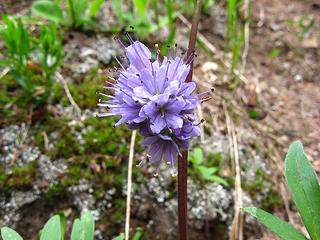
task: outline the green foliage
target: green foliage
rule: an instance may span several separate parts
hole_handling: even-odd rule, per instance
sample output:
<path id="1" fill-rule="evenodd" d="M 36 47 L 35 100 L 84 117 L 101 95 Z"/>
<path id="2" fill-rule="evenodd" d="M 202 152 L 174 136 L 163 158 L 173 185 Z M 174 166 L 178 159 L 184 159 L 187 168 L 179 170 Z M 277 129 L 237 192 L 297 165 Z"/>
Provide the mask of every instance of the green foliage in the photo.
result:
<path id="1" fill-rule="evenodd" d="M 144 232 L 145 231 L 141 228 L 137 228 L 136 232 L 135 233 L 132 238 L 132 240 L 141 240 L 143 236 Z"/>
<path id="2" fill-rule="evenodd" d="M 45 225 L 42 231 L 41 230 L 40 240 L 60 240 L 61 238 L 61 233 L 60 216 L 58 215 L 56 215 L 49 219 L 49 220 Z"/>
<path id="3" fill-rule="evenodd" d="M 135 30 L 139 36 L 139 37 L 144 38 L 150 34 L 155 32 L 161 28 L 169 24 L 170 35 L 169 39 L 173 39 L 174 33 L 175 35 L 175 30 L 173 26 L 175 17 L 177 17 L 178 13 L 173 11 L 173 1 L 165 1 L 165 8 L 167 12 L 164 16 L 159 16 L 158 2 L 152 0 L 149 7 L 149 1 L 145 0 L 138 0 L 132 1 L 132 5 L 128 6 L 126 11 L 122 10 L 123 2 L 122 0 L 114 0 L 112 1 L 115 13 L 120 21 L 122 28 L 129 25 L 134 26 Z M 171 43 L 169 41 L 167 44 Z"/>
<path id="4" fill-rule="evenodd" d="M 74 222 L 71 235 L 71 240 L 93 240 L 94 238 L 94 220 L 92 214 L 89 212 L 85 213 L 80 219 L 76 219 Z"/>
<path id="5" fill-rule="evenodd" d="M 306 240 L 305 236 L 291 225 L 276 217 L 260 209 L 253 207 L 248 207 L 243 210 L 256 218 L 262 223 L 265 225 L 273 232 L 283 239 L 298 240 Z"/>
<path id="6" fill-rule="evenodd" d="M 204 166 L 204 158 L 202 150 L 199 148 L 195 148 L 193 152 L 189 154 L 189 161 L 192 163 L 191 174 L 204 181 L 212 181 L 228 186 L 228 185 L 227 181 L 220 177 L 214 174 L 217 173 L 219 169 L 216 167 L 212 167 Z"/>
<path id="7" fill-rule="evenodd" d="M 318 179 L 316 174 L 311 164 L 308 160 L 304 153 L 302 143 L 297 141 L 292 144 L 289 149 L 288 153 L 286 157 L 285 168 L 285 175 L 287 184 L 290 191 L 293 199 L 298 209 L 304 223 L 310 235 L 311 239 L 320 239 L 320 188 Z"/>
<path id="8" fill-rule="evenodd" d="M 40 240 L 64 240 L 65 231 L 66 227 L 66 220 L 65 215 L 61 213 L 50 218 L 43 228 L 40 233 Z M 94 220 L 92 214 L 88 212 L 82 215 L 80 219 L 76 219 L 73 224 L 71 235 L 71 240 L 94 240 Z M 11 229 L 7 227 L 3 227 L 1 230 L 1 237 L 5 240 L 24 240 L 18 233 Z"/>
<path id="9" fill-rule="evenodd" d="M 58 23 L 63 22 L 63 12 L 62 10 L 56 2 L 49 0 L 41 0 L 33 2 L 32 8 L 32 12 L 37 15 L 45 18 L 51 21 Z"/>
<path id="10" fill-rule="evenodd" d="M 185 1 L 181 1 L 181 7 L 185 13 L 191 16 L 193 13 L 194 8 L 195 10 L 195 1 L 193 0 L 189 0 Z M 202 0 L 201 3 L 201 12 L 205 14 L 210 14 L 211 7 L 214 5 L 215 1 L 216 0 Z"/>
<path id="11" fill-rule="evenodd" d="M 243 34 L 242 30 L 239 30 L 239 20 L 239 16 L 238 11 L 241 5 L 241 0 L 228 0 L 227 13 L 228 17 L 227 22 L 227 45 L 229 50 L 231 47 L 232 55 L 232 65 L 231 69 L 233 73 L 233 71 L 237 65 L 240 56 L 241 50 L 244 40 Z M 245 20 L 248 21 L 248 19 Z"/>
<path id="12" fill-rule="evenodd" d="M 22 95 L 25 104 L 35 101 L 37 105 L 38 105 L 46 101 L 50 95 L 51 87 L 53 83 L 52 76 L 61 64 L 62 44 L 62 37 L 55 24 L 53 23 L 49 26 L 40 26 L 40 34 L 37 36 L 33 36 L 32 32 L 28 30 L 27 26 L 23 24 L 21 19 L 7 16 L 4 16 L 0 32 L 0 37 L 3 41 L 6 49 L 3 54 L 5 58 L 0 64 L 9 66 L 15 81 L 21 86 L 24 91 Z"/>
<path id="13" fill-rule="evenodd" d="M 53 1 L 47 0 L 38 0 L 32 3 L 32 11 L 34 14 L 54 22 L 61 24 L 65 26 L 71 27 L 74 29 L 82 29 L 87 26 L 91 27 L 94 25 L 96 16 L 102 6 L 104 2 L 103 0 L 94 0 L 90 1 L 86 0 L 66 0 L 66 11 L 63 10 L 61 6 L 57 3 Z"/>
<path id="14" fill-rule="evenodd" d="M 53 83 L 52 79 L 52 75 L 54 74 L 61 63 L 62 49 L 62 35 L 58 30 L 56 24 L 50 24 L 50 26 L 41 26 L 40 34 L 38 40 L 37 38 L 38 47 L 36 51 L 39 61 L 44 72 L 45 77 L 47 84 L 47 91 L 50 89 Z"/>
<path id="15" fill-rule="evenodd" d="M 125 238 L 124 233 L 121 233 L 121 234 L 114 238 L 112 239 L 115 240 L 124 240 Z"/>
<path id="16" fill-rule="evenodd" d="M 3 24 L 0 30 L 0 36 L 4 43 L 6 48 L 6 53 L 4 51 L 5 61 L 0 62 L 0 64 L 4 65 L 8 65 L 12 70 L 19 85 L 26 91 L 30 93 L 34 90 L 34 86 L 31 81 L 31 74 L 28 68 L 28 62 L 30 59 L 32 51 L 32 36 L 28 32 L 26 28 L 22 23 L 21 18 L 15 19 L 8 16 L 3 16 Z"/>
<path id="17" fill-rule="evenodd" d="M 18 233 L 11 229 L 7 227 L 3 227 L 1 230 L 1 236 L 3 239 L 4 240 L 23 240 L 21 236 Z"/>
<path id="18" fill-rule="evenodd" d="M 301 216 L 307 230 L 312 240 L 316 240 L 320 239 L 320 186 L 315 171 L 305 155 L 301 141 L 297 141 L 292 143 L 288 151 L 285 162 L 285 174 L 286 180 L 289 190 Z M 244 210 L 256 218 L 277 235 L 286 240 L 298 239 L 296 240 L 307 239 L 304 235 L 287 223 L 261 210 L 251 207 L 249 208 L 245 208 Z"/>

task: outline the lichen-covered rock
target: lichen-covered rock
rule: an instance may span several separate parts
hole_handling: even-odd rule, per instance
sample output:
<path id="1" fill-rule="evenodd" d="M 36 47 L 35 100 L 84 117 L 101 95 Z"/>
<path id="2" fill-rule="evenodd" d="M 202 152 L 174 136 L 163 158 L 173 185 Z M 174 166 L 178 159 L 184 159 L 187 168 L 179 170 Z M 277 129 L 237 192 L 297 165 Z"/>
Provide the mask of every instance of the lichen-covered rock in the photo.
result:
<path id="1" fill-rule="evenodd" d="M 0 150 L 1 148 L 0 162 L 9 172 L 10 166 L 17 166 L 21 167 L 35 160 L 40 156 L 40 152 L 37 147 L 27 146 L 30 141 L 30 136 L 28 136 L 28 130 L 27 125 L 23 123 L 20 125 L 12 125 L 2 129 L 0 129 Z"/>

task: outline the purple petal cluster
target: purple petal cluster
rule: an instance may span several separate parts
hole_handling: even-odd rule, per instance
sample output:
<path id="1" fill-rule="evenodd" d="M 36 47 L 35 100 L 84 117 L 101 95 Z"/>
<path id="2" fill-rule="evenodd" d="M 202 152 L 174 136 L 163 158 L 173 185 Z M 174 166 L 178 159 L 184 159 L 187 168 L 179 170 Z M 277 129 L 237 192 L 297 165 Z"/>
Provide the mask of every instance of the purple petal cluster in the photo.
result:
<path id="1" fill-rule="evenodd" d="M 150 50 L 143 44 L 137 40 L 135 41 L 128 35 L 130 45 L 126 46 L 117 38 L 115 38 L 125 52 L 126 56 L 120 61 L 117 57 L 116 59 L 120 67 L 116 69 L 114 78 L 110 77 L 110 81 L 106 83 L 106 93 L 98 93 L 107 98 L 103 100 L 99 99 L 98 106 L 108 109 L 108 111 L 97 114 L 101 117 L 110 116 L 119 116 L 120 120 L 115 125 L 116 127 L 124 123 L 130 129 L 137 129 L 144 138 L 142 145 L 148 147 L 149 151 L 148 155 L 151 162 L 158 166 L 164 161 L 168 164 L 175 170 L 175 163 L 178 155 L 181 149 L 188 149 L 191 138 L 196 137 L 200 135 L 199 125 L 196 121 L 194 110 L 201 101 L 198 94 L 194 94 L 196 86 L 194 82 L 185 82 L 190 69 L 190 64 L 193 59 L 193 55 L 188 59 L 184 59 L 182 55 L 177 57 L 176 48 L 171 55 L 173 56 L 165 56 L 160 62 L 159 51 L 157 48 L 153 58 Z"/>

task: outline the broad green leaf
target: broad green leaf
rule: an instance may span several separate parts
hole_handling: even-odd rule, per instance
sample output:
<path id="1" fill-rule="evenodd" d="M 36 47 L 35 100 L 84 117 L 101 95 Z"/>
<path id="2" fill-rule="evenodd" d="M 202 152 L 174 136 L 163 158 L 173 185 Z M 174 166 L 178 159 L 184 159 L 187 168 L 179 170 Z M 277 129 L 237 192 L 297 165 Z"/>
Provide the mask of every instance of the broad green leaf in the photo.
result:
<path id="1" fill-rule="evenodd" d="M 23 240 L 23 238 L 15 231 L 14 230 L 7 227 L 3 227 L 2 229 L 1 227 L 1 236 L 3 239 L 4 240 Z"/>
<path id="2" fill-rule="evenodd" d="M 288 151 L 285 162 L 285 175 L 287 184 L 290 191 L 293 199 L 298 209 L 304 223 L 312 240 L 320 240 L 320 189 L 317 177 L 315 172 L 311 164 L 306 157 L 304 152 L 302 143 L 299 141 L 295 141 L 297 142 L 292 143 Z"/>
<path id="3" fill-rule="evenodd" d="M 144 233 L 144 230 L 142 228 L 138 228 L 136 232 L 132 238 L 132 240 L 141 240 Z"/>
<path id="4" fill-rule="evenodd" d="M 64 213 L 62 212 L 59 213 L 60 218 L 61 234 L 61 240 L 64 240 L 65 230 L 66 230 L 67 220 Z"/>
<path id="5" fill-rule="evenodd" d="M 202 149 L 198 148 L 195 148 L 193 153 L 194 159 L 194 163 L 198 165 L 202 163 L 203 161 L 203 153 Z"/>
<path id="6" fill-rule="evenodd" d="M 124 234 L 122 232 L 120 235 L 112 239 L 115 240 L 124 240 L 125 238 Z"/>
<path id="7" fill-rule="evenodd" d="M 140 18 L 142 19 L 146 19 L 147 15 L 147 12 L 148 0 L 133 0 L 134 5 Z"/>
<path id="8" fill-rule="evenodd" d="M 83 240 L 93 240 L 94 236 L 94 220 L 91 212 L 86 212 L 81 218 L 82 225 L 85 231 L 85 239 Z"/>
<path id="9" fill-rule="evenodd" d="M 48 220 L 43 229 L 41 232 L 40 240 L 60 240 L 61 238 L 61 230 L 60 219 L 59 215 L 56 215 L 54 216 Z"/>
<path id="10" fill-rule="evenodd" d="M 98 11 L 99 11 L 102 6 L 104 2 L 104 0 L 95 0 L 90 4 L 89 9 L 89 16 L 91 17 L 95 17 Z"/>
<path id="11" fill-rule="evenodd" d="M 59 23 L 63 22 L 63 13 L 60 7 L 54 1 L 46 0 L 40 0 L 33 2 L 31 9 L 32 9 L 32 12 L 39 16 L 43 17 L 49 20 Z"/>
<path id="12" fill-rule="evenodd" d="M 201 173 L 204 177 L 209 177 L 216 172 L 217 172 L 218 169 L 214 167 L 208 167 L 202 166 L 198 166 L 198 168 Z"/>
<path id="13" fill-rule="evenodd" d="M 214 175 L 210 176 L 208 180 L 210 180 L 217 183 L 221 184 L 225 186 L 229 186 L 228 182 L 222 178 L 218 176 Z"/>
<path id="14" fill-rule="evenodd" d="M 75 219 L 74 223 L 73 224 L 71 235 L 71 240 L 84 240 L 85 238 L 85 234 L 83 226 L 81 221 L 79 220 L 81 219 Z"/>
<path id="15" fill-rule="evenodd" d="M 280 219 L 260 209 L 253 207 L 247 207 L 243 210 L 256 218 L 270 230 L 274 233 L 280 237 L 285 240 L 307 240 L 307 238 L 300 232 L 291 225 Z"/>

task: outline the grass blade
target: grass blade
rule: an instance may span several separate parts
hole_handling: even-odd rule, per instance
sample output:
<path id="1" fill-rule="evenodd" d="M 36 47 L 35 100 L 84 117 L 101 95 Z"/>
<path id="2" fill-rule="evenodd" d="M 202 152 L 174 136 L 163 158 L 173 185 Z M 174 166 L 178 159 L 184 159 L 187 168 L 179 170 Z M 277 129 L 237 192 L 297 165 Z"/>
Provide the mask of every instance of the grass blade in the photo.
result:
<path id="1" fill-rule="evenodd" d="M 267 227 L 267 228 L 280 237 L 285 240 L 307 240 L 307 239 L 302 233 L 297 230 L 291 225 L 280 219 L 260 209 L 253 207 L 246 207 L 245 209 L 244 207 L 244 212 L 248 213 L 254 217 Z"/>

